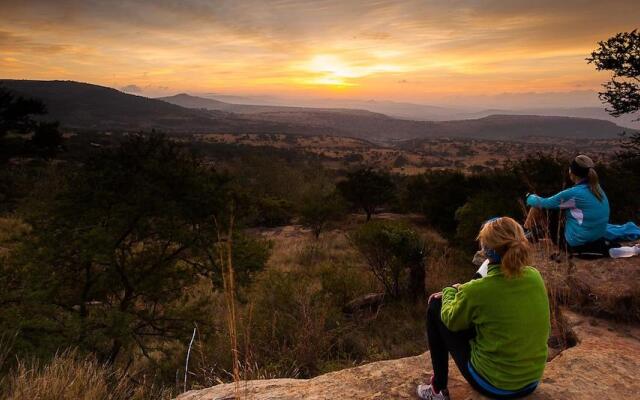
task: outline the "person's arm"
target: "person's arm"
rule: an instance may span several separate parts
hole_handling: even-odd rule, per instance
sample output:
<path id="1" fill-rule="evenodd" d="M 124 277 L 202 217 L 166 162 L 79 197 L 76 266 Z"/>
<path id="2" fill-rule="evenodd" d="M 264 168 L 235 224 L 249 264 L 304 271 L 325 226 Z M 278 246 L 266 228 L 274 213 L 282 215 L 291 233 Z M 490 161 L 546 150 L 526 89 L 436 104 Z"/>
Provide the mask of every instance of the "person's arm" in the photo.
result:
<path id="1" fill-rule="evenodd" d="M 575 188 L 570 188 L 556 194 L 548 198 L 544 198 L 534 194 L 527 195 L 527 205 L 535 208 L 556 209 L 560 209 L 575 208 Z"/>
<path id="2" fill-rule="evenodd" d="M 446 327 L 452 331 L 459 331 L 469 329 L 472 325 L 472 306 L 469 301 L 468 294 L 465 290 L 464 285 L 460 285 L 458 290 L 452 287 L 444 288 L 442 292 L 442 299 L 441 318 Z"/>

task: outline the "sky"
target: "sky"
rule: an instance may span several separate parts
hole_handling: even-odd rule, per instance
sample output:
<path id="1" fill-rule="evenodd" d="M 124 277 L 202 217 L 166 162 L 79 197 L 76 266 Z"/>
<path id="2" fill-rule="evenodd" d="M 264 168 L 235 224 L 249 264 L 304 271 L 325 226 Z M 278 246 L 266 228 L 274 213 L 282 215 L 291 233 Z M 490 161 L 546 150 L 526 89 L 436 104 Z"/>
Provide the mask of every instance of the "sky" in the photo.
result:
<path id="1" fill-rule="evenodd" d="M 637 0 L 588 1 L 506 0 L 379 1 L 321 0 L 303 1 L 281 0 L 264 1 L 248 0 L 214 1 L 197 0 L 111 1 L 85 0 L 0 0 L 0 78 L 75 80 L 103 85 L 146 96 L 168 95 L 181 92 L 310 98 L 371 99 L 437 104 L 479 102 L 502 97 L 505 102 L 548 97 L 562 99 L 572 105 L 599 104 L 595 93 L 609 75 L 597 71 L 584 60 L 599 42 L 616 33 L 640 27 L 640 7 Z"/>

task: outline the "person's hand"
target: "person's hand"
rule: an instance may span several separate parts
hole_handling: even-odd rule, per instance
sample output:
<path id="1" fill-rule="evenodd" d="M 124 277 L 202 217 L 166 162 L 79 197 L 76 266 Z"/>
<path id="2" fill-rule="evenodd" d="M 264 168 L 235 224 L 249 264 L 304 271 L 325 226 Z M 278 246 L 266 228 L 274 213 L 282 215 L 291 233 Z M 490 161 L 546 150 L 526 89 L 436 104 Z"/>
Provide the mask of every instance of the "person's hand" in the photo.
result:
<path id="1" fill-rule="evenodd" d="M 442 297 L 442 292 L 438 292 L 430 295 L 428 299 L 428 304 L 429 304 L 435 299 L 441 299 Z"/>
<path id="2" fill-rule="evenodd" d="M 455 283 L 457 284 L 454 284 L 451 286 L 457 290 L 459 290 L 459 287 L 462 285 L 459 283 Z"/>

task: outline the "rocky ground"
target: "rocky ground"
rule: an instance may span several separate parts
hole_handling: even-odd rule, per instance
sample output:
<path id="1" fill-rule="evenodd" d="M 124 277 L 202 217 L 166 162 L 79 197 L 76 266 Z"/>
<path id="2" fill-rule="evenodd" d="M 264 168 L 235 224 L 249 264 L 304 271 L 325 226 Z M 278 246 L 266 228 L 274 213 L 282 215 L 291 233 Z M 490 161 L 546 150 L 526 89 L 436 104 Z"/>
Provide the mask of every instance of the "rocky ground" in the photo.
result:
<path id="1" fill-rule="evenodd" d="M 640 326 L 638 322 L 638 276 L 640 272 L 640 260 L 636 258 L 623 260 L 571 260 L 560 263 L 544 262 L 542 254 L 538 263 L 553 297 L 563 307 L 563 314 L 577 344 L 561 352 L 548 363 L 542 384 L 530 399 L 625 399 L 640 398 L 640 380 L 636 377 L 640 368 Z M 220 385 L 207 389 L 190 391 L 179 396 L 177 400 L 220 400 L 243 399 L 277 400 L 311 399 L 416 399 L 415 388 L 417 384 L 426 382 L 432 373 L 428 352 L 418 356 L 372 363 L 307 379 L 284 379 L 262 380 Z M 452 399 L 483 399 L 464 382 L 452 362 L 451 367 L 450 390 Z"/>

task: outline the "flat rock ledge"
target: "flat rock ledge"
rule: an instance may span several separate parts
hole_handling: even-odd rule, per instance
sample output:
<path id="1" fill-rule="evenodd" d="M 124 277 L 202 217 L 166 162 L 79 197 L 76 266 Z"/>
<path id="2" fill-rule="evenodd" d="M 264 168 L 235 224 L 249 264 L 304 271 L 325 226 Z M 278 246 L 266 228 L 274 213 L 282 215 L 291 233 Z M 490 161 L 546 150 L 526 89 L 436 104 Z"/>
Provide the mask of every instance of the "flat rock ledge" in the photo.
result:
<path id="1" fill-rule="evenodd" d="M 640 398 L 640 380 L 637 375 L 640 370 L 640 326 L 617 324 L 609 321 L 580 315 L 565 310 L 564 314 L 578 339 L 577 346 L 565 350 L 548 363 L 542 384 L 529 399 L 625 399 Z M 224 384 L 201 390 L 193 390 L 178 396 L 177 400 L 236 400 L 253 399 L 257 400 L 342 399 L 417 399 L 415 392 L 416 385 L 428 381 L 431 371 L 429 352 L 417 356 L 372 363 L 326 374 L 310 379 L 281 379 L 242 381 L 237 387 L 233 384 Z M 486 398 L 473 391 L 459 374 L 455 365 L 451 362 L 450 391 L 452 399 L 482 399 Z"/>

